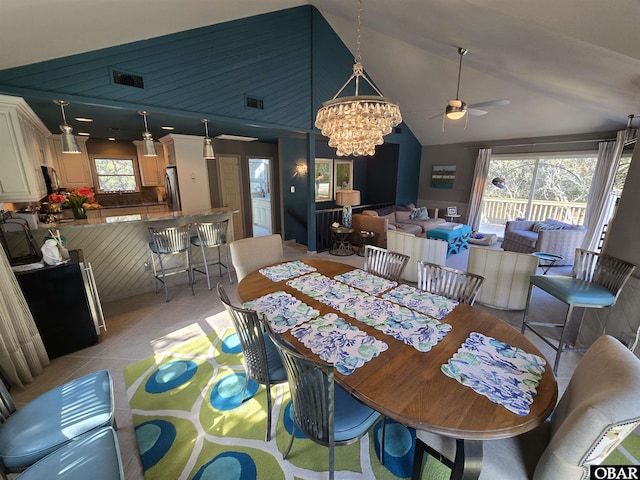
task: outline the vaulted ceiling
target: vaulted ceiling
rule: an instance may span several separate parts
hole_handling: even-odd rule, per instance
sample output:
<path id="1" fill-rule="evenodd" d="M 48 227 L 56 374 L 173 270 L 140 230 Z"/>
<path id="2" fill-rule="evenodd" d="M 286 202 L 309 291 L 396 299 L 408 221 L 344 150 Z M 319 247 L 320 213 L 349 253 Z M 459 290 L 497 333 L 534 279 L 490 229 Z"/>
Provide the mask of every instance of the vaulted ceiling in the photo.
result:
<path id="1" fill-rule="evenodd" d="M 508 0 L 363 0 L 361 51 L 365 69 L 386 96 L 399 103 L 405 122 L 423 145 L 429 145 L 602 132 L 625 128 L 628 114 L 640 114 L 640 41 L 636 32 L 640 19 L 640 3 L 636 0 L 538 0 L 533 3 Z M 180 2 L 165 0 L 64 0 L 8 0 L 0 3 L 0 70 L 112 46 L 305 4 L 314 4 L 355 55 L 357 0 L 184 0 Z M 440 114 L 456 93 L 459 63 L 458 46 L 469 50 L 463 59 L 459 98 L 471 104 L 501 99 L 509 99 L 511 104 L 484 108 L 488 114 L 455 121 L 443 121 Z M 246 131 L 229 131 L 225 133 L 251 133 Z"/>

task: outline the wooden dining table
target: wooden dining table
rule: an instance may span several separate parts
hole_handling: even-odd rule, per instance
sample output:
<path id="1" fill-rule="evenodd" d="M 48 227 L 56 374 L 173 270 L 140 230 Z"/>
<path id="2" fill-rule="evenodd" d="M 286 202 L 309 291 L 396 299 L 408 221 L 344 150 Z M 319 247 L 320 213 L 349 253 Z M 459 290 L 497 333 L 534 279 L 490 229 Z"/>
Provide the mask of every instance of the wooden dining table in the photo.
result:
<path id="1" fill-rule="evenodd" d="M 335 372 L 336 382 L 366 405 L 401 424 L 463 441 L 465 456 L 465 467 L 461 478 L 478 478 L 481 469 L 483 441 L 512 437 L 533 429 L 547 418 L 555 406 L 558 392 L 555 378 L 547 362 L 528 415 L 518 415 L 444 374 L 440 368 L 455 354 L 472 332 L 477 332 L 517 347 L 528 353 L 543 357 L 539 350 L 519 331 L 492 314 L 467 304 L 459 304 L 440 321 L 451 325 L 451 330 L 430 351 L 422 352 L 320 302 L 287 285 L 287 280 L 275 282 L 255 270 L 238 284 L 237 292 L 241 301 L 246 302 L 277 291 L 284 291 L 319 311 L 321 315 L 333 313 L 372 336 L 388 344 L 388 349 L 348 375 Z M 304 263 L 315 268 L 318 273 L 330 278 L 354 270 L 355 266 L 326 260 L 304 259 Z M 310 359 L 319 357 L 292 335 L 290 330 L 280 334 Z"/>

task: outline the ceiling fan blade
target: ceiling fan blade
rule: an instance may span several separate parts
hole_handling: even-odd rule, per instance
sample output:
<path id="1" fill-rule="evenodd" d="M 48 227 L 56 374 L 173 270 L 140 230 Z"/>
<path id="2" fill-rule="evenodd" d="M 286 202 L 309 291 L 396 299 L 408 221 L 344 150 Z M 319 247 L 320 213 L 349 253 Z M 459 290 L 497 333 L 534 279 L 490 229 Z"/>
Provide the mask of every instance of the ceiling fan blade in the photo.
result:
<path id="1" fill-rule="evenodd" d="M 510 100 L 504 99 L 500 99 L 502 100 L 496 100 L 477 103 L 469 105 L 467 106 L 470 108 L 484 107 L 495 106 L 507 105 L 510 104 Z"/>
<path id="2" fill-rule="evenodd" d="M 480 116 L 484 115 L 488 113 L 487 111 L 473 108 L 467 108 L 467 113 L 470 115 L 476 116 Z"/>

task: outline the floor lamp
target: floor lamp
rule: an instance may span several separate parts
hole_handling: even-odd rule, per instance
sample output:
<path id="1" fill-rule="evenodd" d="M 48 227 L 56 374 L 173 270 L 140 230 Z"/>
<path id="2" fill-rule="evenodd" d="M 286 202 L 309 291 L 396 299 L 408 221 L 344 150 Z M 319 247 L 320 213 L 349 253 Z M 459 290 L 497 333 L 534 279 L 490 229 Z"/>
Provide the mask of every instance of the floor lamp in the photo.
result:
<path id="1" fill-rule="evenodd" d="M 352 225 L 352 206 L 360 205 L 360 191 L 356 190 L 340 190 L 336 192 L 336 204 L 343 207 L 342 224 L 345 226 L 350 228 Z"/>

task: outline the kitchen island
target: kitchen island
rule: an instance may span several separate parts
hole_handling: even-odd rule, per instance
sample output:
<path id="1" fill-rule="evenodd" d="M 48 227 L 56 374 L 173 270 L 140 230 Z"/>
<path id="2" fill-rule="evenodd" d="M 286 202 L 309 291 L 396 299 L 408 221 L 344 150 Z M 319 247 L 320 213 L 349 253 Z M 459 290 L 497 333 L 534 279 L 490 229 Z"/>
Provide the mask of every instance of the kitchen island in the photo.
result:
<path id="1" fill-rule="evenodd" d="M 32 232 L 37 244 L 42 245 L 44 237 L 48 235 L 48 229 L 57 229 L 66 240 L 67 249 L 81 249 L 87 262 L 91 263 L 93 269 L 100 298 L 104 302 L 155 291 L 155 280 L 151 268 L 151 252 L 148 245 L 150 240 L 149 227 L 160 228 L 184 225 L 188 223 L 230 221 L 227 236 L 227 243 L 233 242 L 233 214 L 237 211 L 225 208 L 215 208 L 202 210 L 165 212 L 129 215 L 119 215 L 81 220 L 64 220 L 57 223 L 40 225 L 40 228 Z M 170 277 L 170 283 L 187 283 L 187 274 Z M 193 260 L 195 265 L 202 263 L 200 249 L 193 248 Z M 200 275 L 196 280 L 203 281 Z M 164 300 L 159 295 L 159 301 Z"/>

